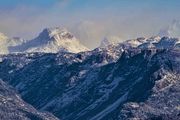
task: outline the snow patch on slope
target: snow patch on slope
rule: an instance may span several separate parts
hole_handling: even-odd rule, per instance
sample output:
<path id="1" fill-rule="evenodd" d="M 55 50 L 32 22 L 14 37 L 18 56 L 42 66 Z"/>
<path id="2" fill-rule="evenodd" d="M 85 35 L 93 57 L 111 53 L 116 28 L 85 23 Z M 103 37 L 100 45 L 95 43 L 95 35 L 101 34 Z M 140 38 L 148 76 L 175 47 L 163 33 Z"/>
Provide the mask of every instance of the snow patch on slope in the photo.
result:
<path id="1" fill-rule="evenodd" d="M 109 114 L 107 113 L 110 113 L 118 107 L 122 102 L 126 101 L 128 94 L 128 92 L 127 92 L 115 102 L 104 110 L 92 118 L 90 119 L 93 120 L 100 120 L 107 115 Z"/>

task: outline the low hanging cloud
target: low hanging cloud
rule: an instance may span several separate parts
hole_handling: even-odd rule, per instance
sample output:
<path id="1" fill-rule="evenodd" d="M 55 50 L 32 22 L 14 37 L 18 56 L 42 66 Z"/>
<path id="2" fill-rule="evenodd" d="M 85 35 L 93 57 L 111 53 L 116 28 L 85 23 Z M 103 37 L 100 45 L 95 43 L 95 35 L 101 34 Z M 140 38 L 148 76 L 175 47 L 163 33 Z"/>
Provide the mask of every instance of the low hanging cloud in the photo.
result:
<path id="1" fill-rule="evenodd" d="M 149 37 L 157 34 L 162 27 L 166 26 L 171 20 L 170 18 L 173 18 L 177 16 L 176 14 L 169 13 L 164 14 L 163 15 L 164 11 L 155 11 L 151 7 L 143 6 L 145 7 L 139 6 L 133 7 L 128 5 L 127 7 L 120 7 L 116 8 L 112 5 L 108 5 L 104 8 L 94 7 L 95 6 L 94 2 L 87 7 L 83 6 L 79 6 L 75 8 L 72 8 L 74 4 L 71 2 L 75 2 L 77 0 L 63 0 L 57 2 L 48 8 L 46 7 L 44 8 L 36 6 L 29 6 L 25 4 L 21 4 L 12 9 L 6 9 L 4 10 L 0 9 L 0 31 L 6 34 L 7 36 L 12 37 L 16 36 L 25 38 L 26 39 L 31 39 L 37 36 L 44 28 L 49 27 L 57 27 L 55 26 L 65 27 L 77 37 L 84 44 L 90 48 L 94 48 L 99 46 L 100 42 L 103 38 L 113 36 L 117 36 L 124 40 L 142 36 Z M 168 31 L 174 31 L 174 29 L 178 29 L 177 24 L 176 26 L 177 28 L 170 27 L 166 28 L 166 32 L 177 35 L 180 33 L 178 32 L 174 33 Z"/>
<path id="2" fill-rule="evenodd" d="M 179 38 L 180 36 L 180 21 L 178 20 L 173 20 L 172 24 L 171 24 L 167 27 L 163 29 L 160 30 L 159 35 L 160 36 L 164 36 L 177 37 Z"/>
<path id="3" fill-rule="evenodd" d="M 50 27 L 54 27 L 58 26 L 63 27 L 67 27 L 69 31 L 71 31 L 77 38 L 81 40 L 82 43 L 86 45 L 90 48 L 93 48 L 99 45 L 101 40 L 106 36 L 107 36 L 120 33 L 120 30 L 117 30 L 117 26 L 119 26 L 117 23 L 116 28 L 112 22 L 105 19 L 107 17 L 106 15 L 100 16 L 103 18 L 99 18 L 95 16 L 97 15 L 90 15 L 93 19 L 89 19 L 89 15 L 88 15 L 87 16 L 85 12 L 78 11 L 78 13 L 60 12 L 63 11 L 67 7 L 70 1 L 66 0 L 65 0 L 57 4 L 48 10 L 36 8 L 37 7 L 28 7 L 23 5 L 19 6 L 12 10 L 8 10 L 6 11 L 0 12 L 0 32 L 5 33 L 7 36 L 12 37 L 22 37 L 26 39 L 31 39 L 37 36 L 39 32 L 41 32 L 43 28 Z M 112 15 L 111 18 L 115 19 Z"/>

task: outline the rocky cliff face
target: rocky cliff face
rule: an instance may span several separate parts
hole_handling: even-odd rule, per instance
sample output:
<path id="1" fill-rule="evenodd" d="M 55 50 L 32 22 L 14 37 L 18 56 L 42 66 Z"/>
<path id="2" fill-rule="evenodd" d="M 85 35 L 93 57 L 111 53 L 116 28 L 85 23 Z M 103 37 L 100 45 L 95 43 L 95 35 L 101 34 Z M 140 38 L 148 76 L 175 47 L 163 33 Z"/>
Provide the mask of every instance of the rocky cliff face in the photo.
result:
<path id="1" fill-rule="evenodd" d="M 53 116 L 53 115 L 49 113 L 45 113 L 37 111 L 37 110 L 30 105 L 23 101 L 20 97 L 14 90 L 1 80 L 0 81 L 0 119 L 5 120 L 57 120 L 59 119 Z"/>

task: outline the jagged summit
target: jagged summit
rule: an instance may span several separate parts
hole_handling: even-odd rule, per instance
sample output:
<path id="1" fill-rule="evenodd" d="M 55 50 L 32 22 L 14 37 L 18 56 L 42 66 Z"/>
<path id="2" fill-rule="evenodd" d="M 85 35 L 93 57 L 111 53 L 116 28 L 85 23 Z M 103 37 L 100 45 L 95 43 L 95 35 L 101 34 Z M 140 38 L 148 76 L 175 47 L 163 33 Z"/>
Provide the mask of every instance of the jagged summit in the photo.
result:
<path id="1" fill-rule="evenodd" d="M 60 27 L 57 27 L 53 28 L 46 28 L 39 34 L 39 38 L 46 39 L 53 39 L 58 40 L 67 39 L 71 39 L 75 38 L 71 33 L 66 30 L 68 29 L 63 28 L 61 29 Z"/>
<path id="2" fill-rule="evenodd" d="M 79 40 L 77 39 L 69 32 L 64 28 L 61 29 L 60 27 L 56 27 L 54 28 L 47 28 L 42 31 L 37 37 L 31 40 L 26 41 L 26 42 L 21 45 L 16 46 L 14 47 L 10 47 L 10 51 L 13 52 L 34 52 L 51 53 L 56 53 L 61 51 L 65 52 L 69 52 L 76 53 L 89 50 L 89 49 L 85 47 L 85 46 L 81 44 Z"/>
<path id="3" fill-rule="evenodd" d="M 101 43 L 100 48 L 105 48 L 109 49 L 110 46 L 119 46 L 124 49 L 134 48 L 145 49 L 154 49 L 152 48 L 161 49 L 165 49 L 176 48 L 174 47 L 179 48 L 180 44 L 180 40 L 179 38 L 167 37 L 154 36 L 154 37 L 147 38 L 141 37 L 136 39 L 132 39 L 124 41 L 118 42 L 112 42 L 108 40 L 110 39 L 104 39 Z"/>
<path id="4" fill-rule="evenodd" d="M 147 40 L 147 41 L 137 47 L 145 49 L 150 48 L 165 49 L 167 49 L 174 48 L 180 41 L 178 38 L 168 37 L 163 37 L 159 38 L 161 37 L 157 37 L 153 39 L 151 39 L 151 38 Z"/>
<path id="5" fill-rule="evenodd" d="M 62 29 L 58 27 L 54 28 L 47 28 L 45 29 L 40 33 L 38 37 L 31 41 L 29 42 L 33 44 L 34 45 L 26 49 L 26 52 L 40 52 L 51 53 L 55 53 L 61 51 L 76 53 L 89 50 L 87 48 L 79 42 L 79 40 L 75 38 L 72 34 L 65 29 L 64 28 Z"/>

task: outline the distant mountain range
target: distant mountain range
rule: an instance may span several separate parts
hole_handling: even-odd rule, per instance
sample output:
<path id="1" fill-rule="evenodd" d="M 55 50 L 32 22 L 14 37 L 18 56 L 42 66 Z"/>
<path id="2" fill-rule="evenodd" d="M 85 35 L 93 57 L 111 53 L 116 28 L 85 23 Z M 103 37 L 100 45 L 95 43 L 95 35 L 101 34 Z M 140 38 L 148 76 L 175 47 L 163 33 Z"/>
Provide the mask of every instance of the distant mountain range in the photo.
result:
<path id="1" fill-rule="evenodd" d="M 79 42 L 75 37 L 65 30 L 61 30 L 58 28 L 53 29 L 46 29 L 35 39 L 27 41 L 8 43 L 7 51 L 1 51 L 6 54 L 0 56 L 0 75 L 2 86 L 0 83 L 0 90 L 9 89 L 8 84 L 18 91 L 21 97 L 14 97 L 13 100 L 22 99 L 20 103 L 24 100 L 26 105 L 30 104 L 38 110 L 27 108 L 26 114 L 20 112 L 19 114 L 26 118 L 28 113 L 30 114 L 43 119 L 47 114 L 49 119 L 53 120 L 58 118 L 62 120 L 178 120 L 180 116 L 180 105 L 179 101 L 180 97 L 180 41 L 178 38 L 164 37 L 139 38 L 125 41 L 119 41 L 108 38 L 104 39 L 99 47 L 93 50 L 88 49 L 79 43 Z M 16 105 L 14 112 L 10 111 L 11 107 L 3 106 L 2 107 L 8 110 L 7 114 L 13 113 L 16 114 L 19 104 Z M 0 40 L 3 41 L 7 40 L 7 37 L 1 35 Z M 14 92 L 8 91 L 13 97 L 18 94 Z M 36 110 L 51 112 L 49 113 L 41 113 Z M 1 94 L 0 101 L 5 96 L 10 96 Z M 23 110 L 27 107 L 19 107 Z M 53 117 L 50 113 L 54 115 Z"/>
<path id="2" fill-rule="evenodd" d="M 0 36 L 0 40 L 3 47 L 4 45 L 4 49 L 2 49 L 1 48 L 0 53 L 4 54 L 13 53 L 22 53 L 35 52 L 52 53 L 56 53 L 60 51 L 76 53 L 83 51 L 88 51 L 89 49 L 81 44 L 72 34 L 65 29 L 55 28 L 46 28 L 48 29 L 44 29 L 39 35 L 39 36 L 34 39 L 30 40 L 24 40 L 21 38 L 15 37 L 17 38 L 10 39 L 3 34 L 1 32 Z"/>

